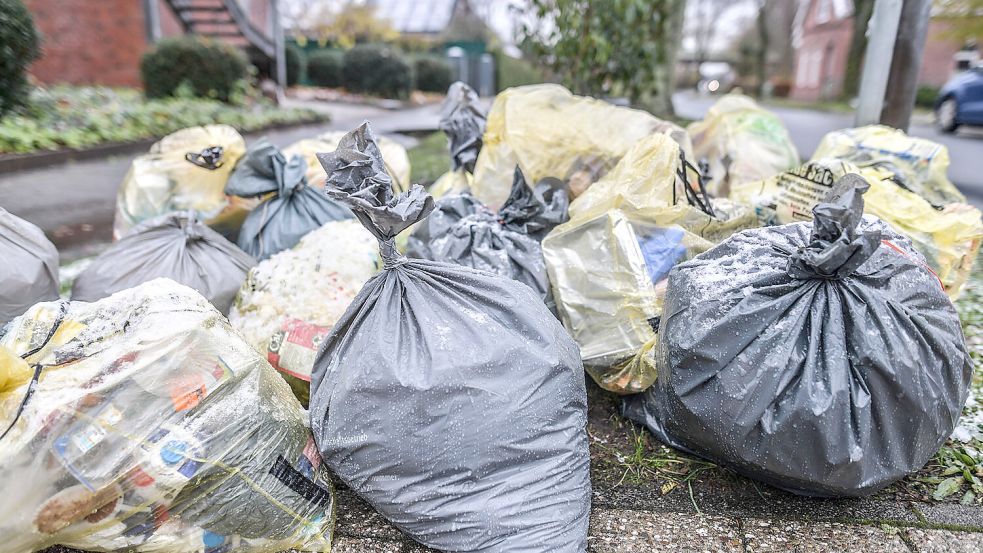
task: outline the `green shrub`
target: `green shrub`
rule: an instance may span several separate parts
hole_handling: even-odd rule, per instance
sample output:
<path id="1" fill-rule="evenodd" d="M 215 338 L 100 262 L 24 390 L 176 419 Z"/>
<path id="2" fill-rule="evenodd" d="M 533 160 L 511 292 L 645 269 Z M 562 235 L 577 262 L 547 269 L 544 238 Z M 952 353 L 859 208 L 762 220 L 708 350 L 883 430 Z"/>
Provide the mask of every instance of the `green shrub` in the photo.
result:
<path id="1" fill-rule="evenodd" d="M 40 56 L 40 41 L 30 14 L 21 0 L 0 0 L 0 116 L 26 103 L 28 92 L 26 77 L 26 69 L 31 62 Z"/>
<path id="2" fill-rule="evenodd" d="M 441 59 L 430 57 L 425 57 L 415 60 L 414 67 L 415 89 L 428 92 L 446 92 L 452 81 L 452 69 L 448 63 Z"/>
<path id="3" fill-rule="evenodd" d="M 163 39 L 144 55 L 141 61 L 140 70 L 146 96 L 152 98 L 174 96 L 176 91 L 184 83 L 194 96 L 218 99 L 227 103 L 249 74 L 249 61 L 241 51 L 229 45 L 196 37 L 187 36 Z"/>
<path id="4" fill-rule="evenodd" d="M 933 108 L 940 89 L 932 86 L 922 85 L 917 88 L 915 104 L 920 107 L 929 108 Z"/>
<path id="5" fill-rule="evenodd" d="M 495 52 L 497 89 L 500 91 L 511 87 L 548 82 L 548 80 L 542 71 L 537 67 L 526 60 L 513 58 L 501 52 Z"/>
<path id="6" fill-rule="evenodd" d="M 329 50 L 317 50 L 310 53 L 308 57 L 308 70 L 307 74 L 309 82 L 314 86 L 329 87 L 337 87 L 342 85 L 342 56 L 340 52 Z"/>
<path id="7" fill-rule="evenodd" d="M 303 52 L 296 45 L 290 44 L 286 44 L 284 51 L 284 56 L 285 60 L 287 85 L 292 86 L 301 82 L 305 64 L 305 57 Z"/>
<path id="8" fill-rule="evenodd" d="M 406 97 L 410 91 L 412 80 L 411 68 L 398 51 L 388 46 L 366 44 L 353 47 L 344 54 L 342 69 L 342 85 L 351 91 L 367 93 L 385 97 L 398 98 Z"/>

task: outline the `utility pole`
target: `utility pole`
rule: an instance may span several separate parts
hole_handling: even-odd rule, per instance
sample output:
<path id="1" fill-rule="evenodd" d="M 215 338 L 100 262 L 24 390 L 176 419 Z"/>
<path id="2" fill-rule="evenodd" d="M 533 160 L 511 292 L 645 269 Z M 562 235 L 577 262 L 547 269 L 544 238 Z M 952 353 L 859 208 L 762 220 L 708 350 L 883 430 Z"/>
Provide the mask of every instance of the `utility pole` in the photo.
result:
<path id="1" fill-rule="evenodd" d="M 855 127 L 878 123 L 882 112 L 892 62 L 894 46 L 902 9 L 903 0 L 876 0 L 871 18 L 868 25 L 867 35 L 868 39 L 855 118 Z"/>
<path id="2" fill-rule="evenodd" d="M 893 56 L 883 109 L 880 118 L 881 123 L 906 131 L 909 127 L 911 115 L 917 92 L 917 79 L 920 68 L 930 17 L 931 0 L 904 0 L 898 32 L 893 51 Z"/>

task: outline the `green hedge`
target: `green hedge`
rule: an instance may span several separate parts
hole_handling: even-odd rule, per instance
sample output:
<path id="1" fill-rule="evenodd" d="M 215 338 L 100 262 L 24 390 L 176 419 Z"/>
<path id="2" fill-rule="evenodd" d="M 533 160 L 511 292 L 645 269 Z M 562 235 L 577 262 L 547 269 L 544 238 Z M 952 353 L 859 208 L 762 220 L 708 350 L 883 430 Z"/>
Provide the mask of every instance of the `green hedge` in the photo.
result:
<path id="1" fill-rule="evenodd" d="M 286 44 L 284 51 L 287 85 L 292 86 L 302 82 L 305 68 L 305 56 L 301 49 L 293 44 Z"/>
<path id="2" fill-rule="evenodd" d="M 241 51 L 229 45 L 192 36 L 163 39 L 143 56 L 140 66 L 141 76 L 147 98 L 159 98 L 173 96 L 180 89 L 187 87 L 194 96 L 212 98 L 227 102 L 247 78 L 249 74 L 249 61 Z"/>
<path id="3" fill-rule="evenodd" d="M 496 73 L 497 89 L 500 91 L 512 87 L 549 82 L 544 73 L 538 68 L 526 60 L 513 58 L 499 51 L 494 53 L 496 61 Z"/>
<path id="4" fill-rule="evenodd" d="M 433 57 L 422 57 L 415 60 L 414 65 L 414 71 L 415 89 L 428 92 L 446 92 L 452 81 L 452 69 L 450 65 L 442 59 Z"/>
<path id="5" fill-rule="evenodd" d="M 916 93 L 916 98 L 915 102 L 916 106 L 927 108 L 933 108 L 939 93 L 939 88 L 932 86 L 923 85 L 918 87 Z"/>
<path id="6" fill-rule="evenodd" d="M 26 79 L 26 71 L 29 64 L 40 55 L 40 41 L 30 14 L 24 5 L 20 0 L 0 0 L 0 116 L 25 104 L 29 91 Z"/>
<path id="7" fill-rule="evenodd" d="M 342 68 L 342 86 L 353 92 L 366 93 L 391 98 L 405 98 L 409 94 L 412 83 L 412 70 L 399 51 L 389 46 L 368 44 L 354 46 L 344 54 Z"/>
<path id="8" fill-rule="evenodd" d="M 331 50 L 317 50 L 311 52 L 308 57 L 307 68 L 307 78 L 310 83 L 315 86 L 326 87 L 337 87 L 342 85 L 342 53 Z"/>

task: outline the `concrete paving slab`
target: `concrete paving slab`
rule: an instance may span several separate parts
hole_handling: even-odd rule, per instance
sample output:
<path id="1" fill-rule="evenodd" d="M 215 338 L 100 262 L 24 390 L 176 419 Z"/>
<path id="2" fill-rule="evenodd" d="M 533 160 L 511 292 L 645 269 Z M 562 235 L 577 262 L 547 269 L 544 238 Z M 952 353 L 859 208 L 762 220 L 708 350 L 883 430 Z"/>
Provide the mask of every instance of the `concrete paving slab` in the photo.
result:
<path id="1" fill-rule="evenodd" d="M 635 511 L 617 509 L 594 509 L 591 515 L 589 550 L 595 553 L 622 553 L 665 550 L 685 552 L 743 552 L 737 519 L 723 517 Z"/>
<path id="2" fill-rule="evenodd" d="M 924 516 L 926 523 L 930 525 L 956 527 L 961 530 L 969 530 L 983 532 L 983 508 L 977 505 L 963 505 L 952 503 L 939 503 L 935 504 L 923 503 L 917 503 L 912 506 Z M 983 545 L 980 550 L 983 551 Z"/>
<path id="3" fill-rule="evenodd" d="M 978 534 L 967 532 L 958 532 L 946 530 L 910 529 L 905 531 L 909 541 L 915 548 L 918 553 L 978 553 L 983 551 L 983 537 Z"/>
<path id="4" fill-rule="evenodd" d="M 910 553 L 910 550 L 901 538 L 899 531 L 887 532 L 876 526 L 857 526 L 834 523 L 809 523 L 789 521 L 742 520 L 746 549 L 747 553 L 810 553 L 850 551 L 857 551 L 885 553 Z"/>

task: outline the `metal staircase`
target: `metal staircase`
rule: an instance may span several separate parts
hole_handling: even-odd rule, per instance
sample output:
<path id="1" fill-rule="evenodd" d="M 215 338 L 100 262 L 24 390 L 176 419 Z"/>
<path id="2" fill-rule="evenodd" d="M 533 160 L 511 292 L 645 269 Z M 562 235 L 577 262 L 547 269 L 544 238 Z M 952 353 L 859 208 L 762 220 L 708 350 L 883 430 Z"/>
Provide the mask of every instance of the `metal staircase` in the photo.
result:
<path id="1" fill-rule="evenodd" d="M 240 5 L 237 0 L 164 0 L 176 16 L 186 33 L 210 37 L 243 48 L 250 48 L 266 62 L 273 64 L 276 58 L 276 43 L 273 36 L 256 28 Z"/>

